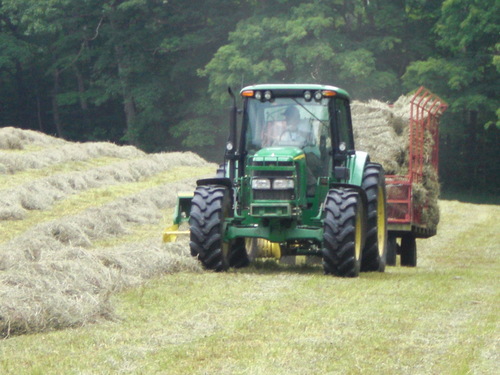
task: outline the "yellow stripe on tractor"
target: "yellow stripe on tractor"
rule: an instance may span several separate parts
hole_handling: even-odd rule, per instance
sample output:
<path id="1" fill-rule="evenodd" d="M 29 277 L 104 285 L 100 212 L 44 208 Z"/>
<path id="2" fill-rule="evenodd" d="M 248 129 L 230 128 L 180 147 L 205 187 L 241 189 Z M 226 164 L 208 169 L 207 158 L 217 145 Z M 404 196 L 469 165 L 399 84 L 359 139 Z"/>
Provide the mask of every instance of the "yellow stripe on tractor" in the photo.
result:
<path id="1" fill-rule="evenodd" d="M 176 241 L 178 236 L 181 235 L 189 235 L 190 231 L 188 230 L 179 230 L 179 226 L 175 224 L 165 229 L 163 235 L 163 242 L 174 242 Z"/>

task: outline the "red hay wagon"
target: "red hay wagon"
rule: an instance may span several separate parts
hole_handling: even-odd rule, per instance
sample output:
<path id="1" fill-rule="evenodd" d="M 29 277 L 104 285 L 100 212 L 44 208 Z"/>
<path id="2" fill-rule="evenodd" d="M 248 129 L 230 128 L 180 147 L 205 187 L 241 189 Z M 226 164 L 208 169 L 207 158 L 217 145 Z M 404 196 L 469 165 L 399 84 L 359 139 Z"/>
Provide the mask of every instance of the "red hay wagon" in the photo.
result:
<path id="1" fill-rule="evenodd" d="M 422 214 L 428 209 L 430 204 L 435 204 L 437 213 L 437 202 L 430 202 L 428 194 L 416 199 L 416 187 L 426 183 L 428 179 L 435 179 L 436 189 L 439 185 L 437 181 L 438 171 L 439 133 L 439 118 L 447 110 L 447 104 L 424 87 L 420 87 L 411 99 L 410 106 L 409 135 L 409 150 L 408 171 L 406 175 L 386 175 L 388 222 L 388 246 L 387 265 L 396 265 L 396 255 L 401 254 L 400 265 L 413 267 L 417 265 L 417 257 L 416 238 L 427 238 L 435 235 L 437 222 L 432 224 L 427 216 Z"/>

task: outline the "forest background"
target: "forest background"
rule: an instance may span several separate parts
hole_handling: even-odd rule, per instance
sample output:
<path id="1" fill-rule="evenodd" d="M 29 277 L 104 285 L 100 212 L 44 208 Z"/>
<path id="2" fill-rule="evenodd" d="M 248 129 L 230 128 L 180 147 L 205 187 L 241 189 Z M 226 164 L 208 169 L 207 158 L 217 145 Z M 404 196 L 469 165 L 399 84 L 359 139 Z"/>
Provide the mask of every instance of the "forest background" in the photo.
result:
<path id="1" fill-rule="evenodd" d="M 331 84 L 344 88 L 357 100 L 375 99 L 391 102 L 423 84 L 450 104 L 440 127 L 440 174 L 443 194 L 455 197 L 465 195 L 476 202 L 498 200 L 500 193 L 500 98 L 500 2 L 496 0 L 175 0 L 0 0 L 0 125 L 38 130 L 73 141 L 110 141 L 120 144 L 132 144 L 148 152 L 191 150 L 212 161 L 220 161 L 227 132 L 228 85 L 237 90 L 248 84 L 267 82 L 303 82 Z"/>

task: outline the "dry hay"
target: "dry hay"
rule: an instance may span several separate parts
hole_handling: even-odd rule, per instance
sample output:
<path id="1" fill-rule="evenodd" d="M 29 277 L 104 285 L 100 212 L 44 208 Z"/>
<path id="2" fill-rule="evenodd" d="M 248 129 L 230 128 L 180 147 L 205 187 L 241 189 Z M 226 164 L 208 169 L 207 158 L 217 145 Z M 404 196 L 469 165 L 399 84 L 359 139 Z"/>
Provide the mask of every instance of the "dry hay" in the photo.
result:
<path id="1" fill-rule="evenodd" d="M 367 103 L 354 101 L 351 106 L 354 136 L 356 148 L 367 152 L 370 156 L 371 160 L 382 164 L 387 174 L 405 175 L 407 171 L 409 104 L 409 99 L 403 95 L 393 106 L 375 100 L 371 100 Z"/>
<path id="2" fill-rule="evenodd" d="M 52 145 L 54 146 L 59 145 L 68 144 L 68 142 L 62 139 L 53 137 L 37 131 L 29 130 L 25 130 L 13 127 L 4 127 L 0 129 L 0 149 L 13 150 L 21 150 L 29 145 L 44 146 L 44 147 Z"/>
<path id="3" fill-rule="evenodd" d="M 6 337 L 16 334 L 37 332 L 75 326 L 113 317 L 113 309 L 109 298 L 112 293 L 143 283 L 148 279 L 162 274 L 181 271 L 198 272 L 202 269 L 200 264 L 190 256 L 187 238 L 171 244 L 161 244 L 161 229 L 150 239 L 140 242 L 105 248 L 96 247 L 96 241 L 122 237 L 128 234 L 133 226 L 139 224 L 155 225 L 161 222 L 166 209 L 175 206 L 178 191 L 194 190 L 195 177 L 144 189 L 138 193 L 115 200 L 107 204 L 89 208 L 77 214 L 64 216 L 35 225 L 11 240 L 0 244 L 0 335 Z M 0 191 L 0 220 L 22 220 L 28 210 L 49 209 L 57 201 L 90 189 L 140 181 L 177 167 L 190 166 L 205 168 L 212 165 L 193 153 L 171 153 L 148 155 L 133 147 L 122 147 L 105 143 L 74 144 L 27 131 L 4 127 L 2 147 L 14 151 L 0 153 L 0 157 L 5 173 L 13 173 L 30 168 L 42 168 L 52 165 L 103 156 L 125 159 L 105 166 L 78 172 L 59 173 Z M 42 146 L 36 151 L 26 151 L 30 145 Z"/>
<path id="4" fill-rule="evenodd" d="M 402 96 L 392 105 L 374 100 L 367 102 L 354 101 L 351 106 L 354 136 L 357 149 L 365 151 L 370 155 L 370 160 L 382 164 L 387 175 L 407 175 L 409 159 L 409 122 L 411 97 Z M 434 143 L 428 131 L 425 135 L 424 154 L 424 165 L 423 181 L 414 183 L 412 187 L 414 206 L 423 207 L 422 218 L 422 223 L 429 228 L 435 229 L 439 220 L 439 210 L 437 202 L 440 189 L 436 171 L 428 164 Z"/>
<path id="5" fill-rule="evenodd" d="M 112 157 L 124 159 L 132 159 L 145 156 L 145 153 L 132 146 L 119 146 L 111 143 L 101 142 L 94 142 L 90 143 L 74 143 L 51 146 L 38 151 L 18 153 L 4 152 L 0 152 L 0 173 L 7 174 L 12 174 L 31 169 L 40 169 L 67 162 L 79 162 L 100 157 Z"/>
<path id="6" fill-rule="evenodd" d="M 49 208 L 57 201 L 65 198 L 70 195 L 79 193 L 85 190 L 124 183 L 136 182 L 141 180 L 169 170 L 175 167 L 190 166 L 205 166 L 207 162 L 197 155 L 190 152 L 177 152 L 175 153 L 165 153 L 149 155 L 139 159 L 127 160 L 80 172 L 60 173 L 47 177 L 29 181 L 30 182 L 8 189 L 0 190 L 0 220 L 19 220 L 25 218 L 27 210 L 44 210 Z"/>
<path id="7" fill-rule="evenodd" d="M 165 273 L 183 271 L 201 271 L 200 265 L 189 254 L 187 242 L 159 245 L 159 238 L 140 243 L 123 245 L 115 248 L 100 249 L 92 247 L 93 241 L 126 234 L 131 223 L 158 223 L 163 215 L 162 210 L 175 204 L 177 191 L 195 188 L 195 179 L 189 179 L 145 190 L 139 193 L 96 208 L 91 208 L 79 214 L 35 226 L 34 228 L 0 247 L 0 332 L 5 336 L 22 333 L 55 329 L 83 324 L 112 316 L 112 309 L 108 299 L 111 293 L 142 283 L 146 279 Z"/>

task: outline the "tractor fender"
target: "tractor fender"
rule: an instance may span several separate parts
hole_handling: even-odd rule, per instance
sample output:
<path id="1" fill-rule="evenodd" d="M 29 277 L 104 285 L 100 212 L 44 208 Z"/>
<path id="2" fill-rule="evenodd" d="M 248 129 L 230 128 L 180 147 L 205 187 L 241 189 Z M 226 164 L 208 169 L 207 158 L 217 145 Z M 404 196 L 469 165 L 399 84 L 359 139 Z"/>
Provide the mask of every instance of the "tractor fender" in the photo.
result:
<path id="1" fill-rule="evenodd" d="M 350 185 L 354 185 L 361 188 L 365 167 L 370 160 L 368 153 L 361 151 L 356 151 L 354 155 L 353 155 L 348 159 L 348 163 L 350 171 L 350 175 L 349 182 Z"/>
<path id="2" fill-rule="evenodd" d="M 368 203 L 368 199 L 366 193 L 366 191 L 360 186 L 355 185 L 351 184 L 335 183 L 330 186 L 330 188 L 348 188 L 354 190 L 359 193 L 360 196 L 362 200 L 364 207 L 367 207 Z"/>
<path id="3" fill-rule="evenodd" d="M 201 179 L 197 180 L 197 186 L 208 185 L 218 185 L 227 187 L 232 190 L 233 186 L 231 179 L 224 177 L 212 177 L 214 178 L 209 178 Z"/>

